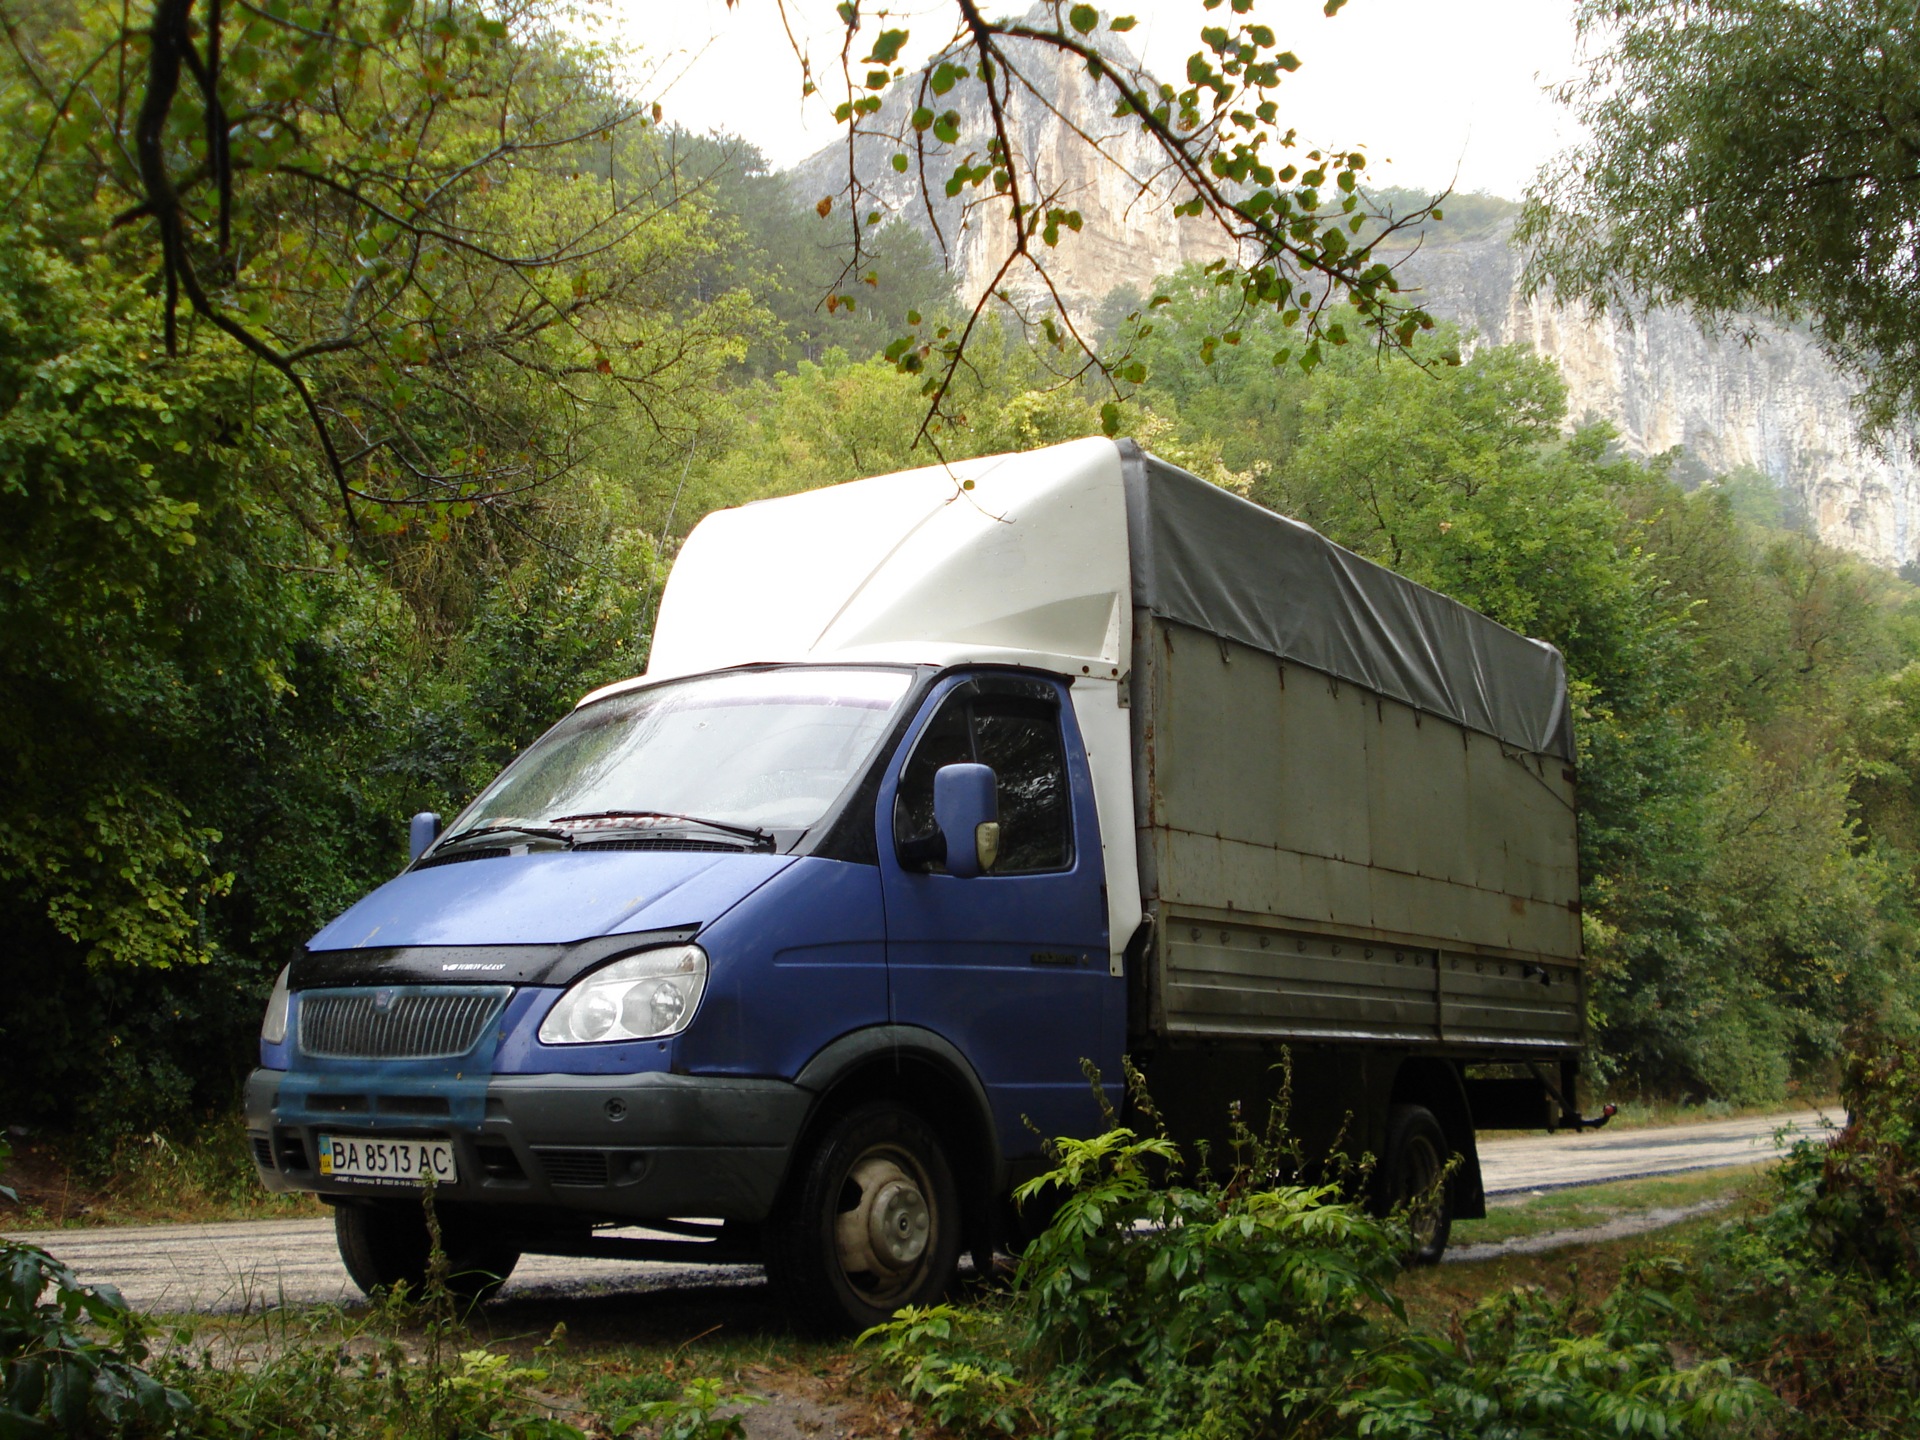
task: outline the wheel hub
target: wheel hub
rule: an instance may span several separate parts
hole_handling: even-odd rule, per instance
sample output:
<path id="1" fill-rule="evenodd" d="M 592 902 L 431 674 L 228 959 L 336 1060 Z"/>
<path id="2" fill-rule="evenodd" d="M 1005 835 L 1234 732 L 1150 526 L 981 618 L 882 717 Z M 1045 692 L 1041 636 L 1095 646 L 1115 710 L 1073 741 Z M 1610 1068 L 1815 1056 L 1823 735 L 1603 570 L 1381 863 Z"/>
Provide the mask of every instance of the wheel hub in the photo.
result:
<path id="1" fill-rule="evenodd" d="M 921 1185 L 891 1156 L 869 1155 L 856 1164 L 848 1175 L 848 1204 L 835 1219 L 835 1240 L 841 1266 L 849 1275 L 864 1274 L 878 1278 L 902 1276 L 916 1268 L 926 1255 L 932 1234 L 932 1214 Z"/>
<path id="2" fill-rule="evenodd" d="M 929 1213 L 924 1197 L 916 1186 L 902 1177 L 881 1185 L 870 1212 L 868 1226 L 873 1252 L 882 1265 L 895 1270 L 910 1269 L 925 1252 L 929 1234 Z"/>

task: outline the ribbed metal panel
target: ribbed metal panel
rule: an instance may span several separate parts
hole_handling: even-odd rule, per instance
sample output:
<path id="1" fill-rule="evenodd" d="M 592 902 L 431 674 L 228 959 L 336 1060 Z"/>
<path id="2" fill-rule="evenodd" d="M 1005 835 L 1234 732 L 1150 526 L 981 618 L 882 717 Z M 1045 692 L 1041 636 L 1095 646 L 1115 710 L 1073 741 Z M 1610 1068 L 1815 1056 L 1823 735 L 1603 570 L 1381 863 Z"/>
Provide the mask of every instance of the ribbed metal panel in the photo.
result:
<path id="1" fill-rule="evenodd" d="M 451 1058 L 468 1053 L 497 1019 L 509 992 L 503 987 L 442 987 L 399 992 L 359 989 L 304 992 L 299 998 L 299 1048 L 308 1055 L 329 1058 L 406 1059 Z"/>

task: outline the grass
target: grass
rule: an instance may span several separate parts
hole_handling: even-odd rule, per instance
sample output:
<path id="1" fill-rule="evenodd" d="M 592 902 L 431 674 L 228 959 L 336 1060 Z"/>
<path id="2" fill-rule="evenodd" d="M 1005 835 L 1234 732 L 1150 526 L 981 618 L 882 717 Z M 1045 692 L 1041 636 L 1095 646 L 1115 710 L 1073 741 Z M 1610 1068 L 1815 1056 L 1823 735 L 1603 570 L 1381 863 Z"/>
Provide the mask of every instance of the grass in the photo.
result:
<path id="1" fill-rule="evenodd" d="M 1457 1221 L 1452 1230 L 1452 1245 L 1484 1244 L 1599 1226 L 1624 1216 L 1659 1209 L 1676 1209 L 1711 1201 L 1735 1202 L 1770 1165 L 1761 1164 L 1636 1179 L 1525 1195 L 1492 1197 L 1486 1219 Z"/>
<path id="2" fill-rule="evenodd" d="M 104 1166 L 83 1164 L 63 1146 L 40 1142 L 19 1145 L 7 1166 L 6 1183 L 19 1193 L 17 1205 L 0 1198 L 0 1231 L 24 1231 L 116 1225 L 184 1223 L 319 1217 L 329 1212 L 311 1195 L 273 1195 L 260 1183 L 250 1157 L 242 1124 L 237 1115 L 180 1140 L 155 1134 L 121 1143 Z"/>
<path id="3" fill-rule="evenodd" d="M 846 1343 L 819 1343 L 796 1335 L 764 1287 L 693 1286 L 668 1292 L 635 1291 L 495 1302 L 450 1325 L 400 1305 L 346 1311 L 325 1307 L 234 1316 L 166 1318 L 171 1360 L 198 1379 L 186 1387 L 230 1418 L 243 1418 L 268 1436 L 325 1431 L 343 1440 L 392 1435 L 386 1416 L 394 1387 L 441 1369 L 470 1391 L 465 1375 L 497 1374 L 499 1416 L 481 1433 L 534 1436 L 512 1423 L 551 1419 L 592 1436 L 626 1432 L 620 1421 L 649 1405 L 675 1406 L 710 1382 L 724 1399 L 720 1415 L 746 1409 L 775 1433 L 897 1437 L 915 1422 L 912 1410 L 886 1392 L 863 1385 L 864 1364 Z M 721 1440 L 723 1425 L 701 1428 L 660 1432 Z"/>
<path id="4" fill-rule="evenodd" d="M 1392 1287 L 1414 1321 L 1443 1329 L 1481 1300 L 1517 1287 L 1534 1287 L 1557 1301 L 1576 1295 L 1591 1300 L 1612 1291 L 1630 1264 L 1659 1256 L 1684 1255 L 1715 1229 L 1767 1204 L 1756 1183 L 1761 1167 L 1747 1167 L 1721 1196 L 1696 1195 L 1700 1198 L 1727 1198 L 1727 1208 L 1624 1239 L 1574 1244 L 1545 1253 L 1504 1255 L 1483 1262 L 1440 1265 L 1404 1271 Z M 1532 1223 L 1526 1217 L 1490 1217 L 1486 1222 L 1463 1222 L 1455 1227 L 1456 1238 L 1471 1226 Z M 1594 1190 L 1618 1190 L 1661 1183 L 1636 1181 Z M 1495 1231 L 1474 1235 L 1474 1241 L 1506 1237 Z M 1544 1209 L 1533 1213 L 1543 1220 L 1556 1212 Z M 1676 1177 L 1701 1184 L 1705 1177 Z M 1569 1228 L 1552 1222 L 1541 1229 Z M 1543 1198 L 1559 1201 L 1570 1192 Z M 1541 1232 L 1515 1229 L 1509 1235 Z"/>

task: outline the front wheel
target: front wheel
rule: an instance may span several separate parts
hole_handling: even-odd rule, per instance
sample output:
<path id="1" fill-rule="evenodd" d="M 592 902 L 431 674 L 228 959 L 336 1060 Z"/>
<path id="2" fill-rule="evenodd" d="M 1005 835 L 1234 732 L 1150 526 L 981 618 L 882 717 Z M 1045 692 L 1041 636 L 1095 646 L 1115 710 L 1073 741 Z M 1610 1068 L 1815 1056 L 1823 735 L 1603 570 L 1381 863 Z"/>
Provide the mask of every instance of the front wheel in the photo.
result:
<path id="1" fill-rule="evenodd" d="M 932 1304 L 945 1293 L 954 1276 L 961 1242 L 962 1219 L 957 1188 L 938 1137 L 914 1112 L 883 1101 L 861 1106 L 834 1121 L 805 1157 L 786 1200 L 768 1230 L 768 1268 L 805 1322 L 824 1330 L 864 1329 L 889 1319 L 900 1307 Z"/>
<path id="2" fill-rule="evenodd" d="M 354 1283 L 369 1297 L 404 1281 L 411 1296 L 418 1298 L 426 1285 L 432 1247 L 422 1205 L 341 1202 L 334 1207 L 336 1239 L 341 1257 Z M 500 1288 L 520 1260 L 520 1251 L 499 1238 L 493 1227 L 455 1207 L 442 1204 L 437 1210 L 448 1267 L 447 1290 L 458 1299 L 471 1303 L 487 1299 Z"/>
<path id="3" fill-rule="evenodd" d="M 1401 1104 L 1390 1109 L 1378 1193 L 1383 1211 L 1406 1207 L 1412 1242 L 1406 1257 L 1409 1265 L 1437 1264 L 1447 1247 L 1452 1221 L 1451 1177 L 1441 1178 L 1452 1152 L 1442 1127 L 1431 1111 L 1419 1105 Z"/>

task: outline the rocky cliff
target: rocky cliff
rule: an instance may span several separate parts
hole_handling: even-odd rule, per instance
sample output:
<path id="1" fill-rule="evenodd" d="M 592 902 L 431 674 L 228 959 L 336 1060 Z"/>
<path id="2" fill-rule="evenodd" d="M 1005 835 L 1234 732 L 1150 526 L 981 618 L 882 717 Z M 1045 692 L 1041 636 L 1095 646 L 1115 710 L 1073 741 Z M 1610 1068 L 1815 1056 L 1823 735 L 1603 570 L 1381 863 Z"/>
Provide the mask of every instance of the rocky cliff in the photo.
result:
<path id="1" fill-rule="evenodd" d="M 1708 333 L 1685 312 L 1666 309 L 1626 320 L 1520 293 L 1520 259 L 1508 242 L 1509 227 L 1501 224 L 1475 237 L 1448 239 L 1444 228 L 1403 270 L 1403 281 L 1419 289 L 1427 306 L 1496 342 L 1525 344 L 1556 361 L 1569 385 L 1572 417 L 1602 416 L 1617 426 L 1627 449 L 1652 456 L 1680 446 L 1712 474 L 1747 466 L 1763 472 L 1794 500 L 1825 540 L 1889 567 L 1906 566 L 1920 554 L 1920 471 L 1905 437 L 1894 437 L 1885 455 L 1861 445 L 1854 434 L 1850 387 L 1802 333 L 1766 325 L 1752 341 Z"/>
<path id="2" fill-rule="evenodd" d="M 1433 313 L 1458 320 L 1487 341 L 1526 344 L 1558 363 L 1571 389 L 1571 417 L 1610 419 L 1631 451 L 1652 456 L 1682 446 L 1709 475 L 1749 466 L 1771 477 L 1829 542 L 1892 568 L 1920 557 L 1920 467 L 1902 436 L 1882 456 L 1857 443 L 1848 386 L 1801 333 L 1768 326 L 1751 342 L 1708 334 L 1683 311 L 1659 311 L 1627 321 L 1521 295 L 1509 224 L 1497 223 L 1471 233 L 1438 226 L 1401 274 Z M 1083 68 L 1035 47 L 1015 52 L 1017 75 L 1007 85 L 1012 144 L 1027 194 L 1082 213 L 1084 229 L 1045 254 L 1054 287 L 1080 323 L 1111 290 L 1126 284 L 1148 293 L 1156 276 L 1226 253 L 1223 238 L 1202 220 L 1173 216 L 1179 198 L 1149 141 L 1111 114 L 1111 97 Z M 922 99 L 914 75 L 889 90 L 879 111 L 865 119 L 852 156 L 861 212 L 876 210 L 915 226 L 935 242 L 969 303 L 990 286 L 1009 248 L 1005 207 L 972 188 L 950 197 L 942 185 L 956 163 L 984 157 L 990 126 L 984 87 L 970 78 L 927 105 L 959 115 L 957 143 L 916 136 L 909 117 Z M 844 195 L 850 163 L 847 148 L 836 144 L 795 167 L 795 183 L 809 199 Z M 1018 300 L 1048 303 L 1048 290 L 1031 267 L 1016 264 L 997 283 Z M 915 166 L 897 173 L 892 157 L 924 143 L 929 194 L 922 195 Z M 1116 36 L 1101 40 L 1117 67 L 1139 68 Z"/>

